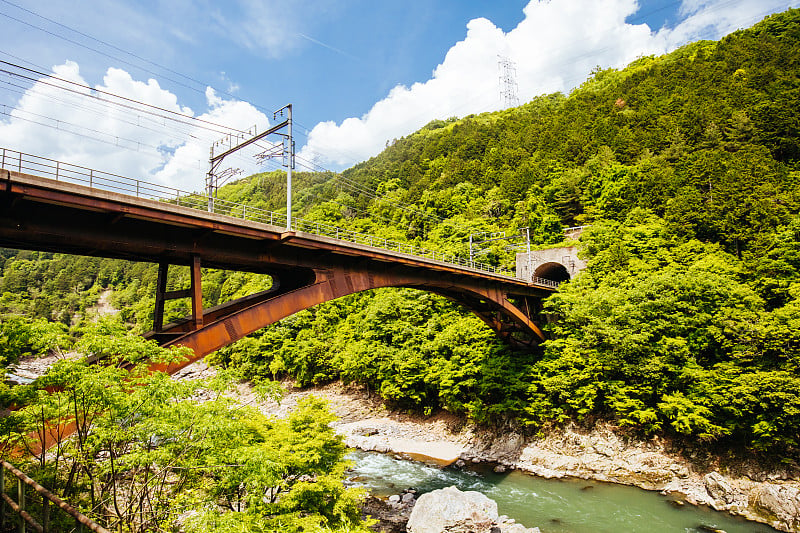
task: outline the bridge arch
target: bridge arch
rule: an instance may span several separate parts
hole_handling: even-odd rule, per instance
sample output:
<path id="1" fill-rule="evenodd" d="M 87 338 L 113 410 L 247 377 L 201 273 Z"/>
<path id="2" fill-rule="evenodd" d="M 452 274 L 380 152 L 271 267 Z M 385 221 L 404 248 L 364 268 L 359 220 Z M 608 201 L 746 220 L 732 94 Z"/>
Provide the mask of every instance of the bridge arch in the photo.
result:
<path id="1" fill-rule="evenodd" d="M 324 235 L 275 226 L 272 218 L 245 219 L 243 204 L 241 218 L 161 201 L 23 173 L 21 153 L 18 171 L 0 170 L 0 246 L 151 262 L 159 265 L 154 314 L 154 329 L 147 336 L 164 345 L 182 344 L 194 349 L 195 360 L 254 331 L 298 311 L 349 294 L 379 287 L 414 287 L 443 295 L 471 309 L 504 339 L 513 344 L 527 337 L 532 345 L 544 338 L 535 321 L 541 314 L 541 300 L 556 290 L 555 284 L 531 280 L 530 275 L 506 276 L 490 269 L 399 243 L 330 227 Z M 266 274 L 278 280 L 273 289 L 208 309 L 203 309 L 201 267 Z M 163 325 L 165 301 L 180 298 L 191 299 L 191 316 L 174 324 Z M 166 280 L 169 264 L 190 267 L 190 288 L 168 290 Z M 177 203 L 182 197 L 180 191 L 175 191 Z"/>
<path id="2" fill-rule="evenodd" d="M 516 304 L 509 300 L 509 295 L 499 288 L 488 284 L 465 280 L 445 279 L 435 280 L 412 271 L 407 272 L 342 269 L 315 270 L 314 280 L 301 286 L 286 285 L 285 290 L 270 290 L 213 308 L 204 315 L 201 327 L 182 332 L 190 322 L 166 326 L 163 331 L 149 333 L 150 338 L 172 337 L 162 345 L 181 345 L 191 348 L 195 355 L 189 360 L 159 369 L 172 373 L 216 350 L 291 315 L 319 304 L 352 294 L 378 288 L 412 288 L 438 294 L 466 307 L 479 317 L 503 339 L 511 344 L 534 345 L 544 340 L 544 334 L 532 318 L 540 310 L 540 298 L 524 295 L 515 295 Z"/>

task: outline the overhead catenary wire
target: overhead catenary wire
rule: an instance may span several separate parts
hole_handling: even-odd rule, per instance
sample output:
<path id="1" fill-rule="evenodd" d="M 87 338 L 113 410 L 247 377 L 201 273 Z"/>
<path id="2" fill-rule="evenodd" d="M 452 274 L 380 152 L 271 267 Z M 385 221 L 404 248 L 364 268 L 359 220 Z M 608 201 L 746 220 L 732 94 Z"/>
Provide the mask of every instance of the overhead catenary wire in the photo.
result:
<path id="1" fill-rule="evenodd" d="M 39 92 L 34 92 L 21 85 L 14 84 L 0 79 L 0 83 L 12 87 L 12 89 L 5 89 L 10 93 L 52 101 L 59 104 L 61 106 L 92 114 L 99 117 L 108 118 L 108 113 L 99 108 L 95 109 L 80 104 L 74 101 L 70 101 Z M 119 122 L 135 126 L 141 129 L 155 133 L 164 133 L 164 129 L 157 129 L 142 124 L 141 119 L 143 118 L 154 125 L 160 125 L 148 117 L 143 117 L 140 115 L 135 115 L 139 122 L 135 122 L 122 118 L 122 116 L 114 117 Z M 191 138 L 202 140 L 200 137 L 189 132 L 182 132 L 181 135 Z M 14 108 L 17 112 L 28 113 L 32 112 L 17 108 Z M 5 107 L 12 107 L 5 104 L 1 104 Z"/>
<path id="2" fill-rule="evenodd" d="M 215 92 L 238 100 L 239 98 L 227 91 L 214 87 L 210 84 L 189 76 L 117 46 L 75 29 L 69 26 L 44 16 L 32 10 L 6 0 L 0 0 L 4 3 L 12 6 L 53 24 L 108 47 L 185 79 L 203 87 L 202 90 L 177 81 L 121 59 L 118 57 L 95 49 L 77 41 L 68 38 L 55 32 L 50 31 L 2 13 L 0 14 L 28 26 L 44 32 L 48 34 L 104 56 L 124 63 L 148 73 L 168 80 L 201 94 L 205 94 L 205 88 L 211 87 Z M 255 108 L 270 114 L 272 110 L 257 104 L 251 103 Z"/>
<path id="3" fill-rule="evenodd" d="M 150 119 L 155 118 L 170 122 L 175 125 L 179 125 L 191 128 L 191 130 L 181 130 L 181 135 L 191 138 L 210 143 L 217 139 L 210 137 L 206 138 L 195 134 L 199 130 L 212 131 L 215 135 L 235 133 L 246 133 L 242 130 L 223 125 L 174 111 L 102 90 L 97 89 L 75 82 L 9 62 L 0 60 L 0 65 L 5 65 L 10 68 L 0 68 L 0 74 L 32 82 L 34 87 L 41 85 L 70 93 L 90 102 L 100 103 L 113 106 L 142 115 L 149 115 Z M 11 84 L 15 87 L 29 91 L 25 94 L 33 94 L 39 97 L 51 98 L 51 94 L 31 93 L 32 88 L 25 89 L 22 85 Z M 39 78 L 13 71 L 9 69 L 18 68 L 28 73 L 37 74 Z M 70 105 L 89 110 L 85 105 L 76 103 Z M 64 83 L 68 86 L 46 81 L 48 79 Z M 64 121 L 55 117 L 50 117 L 54 120 Z M 105 96 L 100 96 L 91 93 L 98 93 Z"/>
<path id="4" fill-rule="evenodd" d="M 19 23 L 38 30 L 50 35 L 66 41 L 127 65 L 141 70 L 154 76 L 157 76 L 194 91 L 203 92 L 198 89 L 182 82 L 170 78 L 163 75 L 102 51 L 74 40 L 13 16 L 0 12 L 0 16 L 5 17 Z M 81 35 L 87 36 L 87 35 L 40 15 L 30 10 L 23 8 L 5 0 L 0 0 L 10 5 L 12 5 L 46 20 L 52 23 L 69 29 Z M 106 45 L 116 49 L 119 49 L 112 45 L 102 42 Z M 160 66 L 158 67 L 173 72 L 172 70 L 165 67 Z"/>
<path id="5" fill-rule="evenodd" d="M 246 133 L 242 130 L 219 124 L 203 119 L 143 102 L 83 84 L 62 78 L 53 74 L 43 72 L 6 61 L 0 59 L 0 64 L 12 68 L 17 68 L 42 77 L 60 82 L 89 91 L 87 94 L 69 87 L 62 86 L 3 68 L 0 68 L 0 72 L 36 83 L 39 83 L 85 96 L 100 101 L 104 101 L 118 106 L 140 111 L 184 124 L 190 124 L 194 122 L 200 124 L 206 129 L 210 129 L 224 135 L 231 132 Z M 91 93 L 101 94 L 121 100 L 121 102 L 116 102 Z M 142 106 L 143 110 L 134 106 Z"/>
<path id="6" fill-rule="evenodd" d="M 240 130 L 201 119 L 188 115 L 102 90 L 92 88 L 86 85 L 64 79 L 58 76 L 7 61 L 0 60 L 0 63 L 12 68 L 20 69 L 26 72 L 68 84 L 84 90 L 78 90 L 45 81 L 5 69 L 0 69 L 0 73 L 63 90 L 109 104 L 119 106 L 137 112 L 141 112 L 180 124 L 189 125 L 225 134 L 232 132 L 245 133 Z M 342 181 L 351 192 L 385 203 L 412 215 L 417 216 L 440 223 L 446 223 L 447 221 L 435 215 L 410 207 L 391 202 L 383 198 L 374 191 L 316 164 L 306 161 L 304 165 L 301 160 L 303 166 L 312 171 L 321 171 L 314 167 L 319 167 L 325 172 L 331 172 L 335 179 Z M 122 148 L 131 148 L 119 144 L 118 140 L 114 143 L 81 133 L 82 137 L 113 144 Z M 73 124 L 69 125 L 83 129 L 102 135 L 113 136 L 112 134 Z M 122 139 L 127 142 L 137 143 L 137 152 L 139 147 L 144 146 L 157 150 L 159 148 L 130 139 Z M 112 98 L 118 98 L 127 103 L 117 102 L 112 99 L 99 97 L 91 92 L 96 92 Z M 40 116 L 40 118 L 48 118 L 57 122 L 56 129 L 59 123 L 69 124 L 55 117 Z M 55 127 L 51 124 L 35 122 L 41 126 Z M 203 125 L 193 124 L 187 121 L 200 121 Z M 199 139 L 196 135 L 187 134 L 192 138 Z M 139 109 L 136 105 L 143 106 L 148 109 Z M 222 132 L 214 128 L 223 128 Z M 73 135 L 78 132 L 68 131 Z"/>
<path id="7" fill-rule="evenodd" d="M 120 147 L 126 149 L 132 149 L 135 144 L 137 152 L 142 147 L 146 147 L 156 151 L 160 148 L 134 139 L 130 139 L 114 134 L 72 123 L 59 118 L 46 116 L 25 111 L 15 110 L 19 113 L 25 113 L 36 117 L 40 119 L 46 119 L 55 123 L 48 123 L 17 116 L 15 118 L 47 127 L 49 127 L 90 139 Z M 361 186 L 351 180 L 345 180 L 346 186 L 353 192 L 357 194 L 366 195 L 374 199 L 382 200 L 380 196 L 370 189 Z M 82 92 L 58 85 L 48 83 L 33 79 L 28 76 L 22 76 L 23 78 L 42 83 L 60 90 L 65 90 L 83 97 L 93 97 Z M 430 214 L 423 213 L 413 209 L 392 204 L 393 206 L 398 207 L 407 211 L 430 218 Z M 108 138 L 101 138 L 76 131 L 82 129 L 86 131 L 107 137 Z M 106 99 L 99 99 L 101 102 L 114 105 L 119 103 Z M 18 73 L 14 73 L 7 70 L 0 70 L 0 71 L 12 76 L 19 75 Z M 69 130 L 61 127 L 61 125 L 70 126 L 75 129 Z M 154 116 L 161 118 L 166 118 L 161 114 L 157 112 Z M 196 139 L 205 140 L 197 136 L 189 134 L 189 136 Z M 138 127 L 142 127 L 129 121 L 122 121 Z M 309 166 L 307 168 L 312 171 L 317 171 L 315 167 Z M 83 107 L 78 104 L 70 104 L 79 109 Z M 186 121 L 180 120 L 178 124 L 187 125 Z M 125 99 L 133 103 L 141 103 L 132 99 Z M 110 96 L 119 96 L 108 92 L 103 92 Z M 199 127 L 205 129 L 210 129 L 203 126 L 191 125 L 194 127 Z M 255 146 L 259 148 L 265 148 L 260 143 Z M 323 171 L 330 172 L 336 177 L 336 174 L 326 169 Z M 209 130 L 219 133 L 215 128 Z M 127 146 L 123 143 L 130 143 L 131 146 Z M 7 111 L 5 115 L 12 116 Z M 127 105 L 122 106 L 126 108 L 131 108 Z M 41 95 L 45 97 L 49 97 L 49 95 Z M 53 77 L 60 80 L 62 78 Z M 119 141 L 123 141 L 122 145 Z"/>

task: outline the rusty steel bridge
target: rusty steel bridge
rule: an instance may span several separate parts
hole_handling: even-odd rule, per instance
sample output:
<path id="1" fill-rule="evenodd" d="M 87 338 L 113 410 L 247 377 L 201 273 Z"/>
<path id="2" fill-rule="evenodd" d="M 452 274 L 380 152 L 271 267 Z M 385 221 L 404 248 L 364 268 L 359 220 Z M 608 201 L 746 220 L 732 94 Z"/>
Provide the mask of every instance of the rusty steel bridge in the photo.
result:
<path id="1" fill-rule="evenodd" d="M 557 282 L 541 278 L 521 279 L 501 269 L 455 256 L 326 225 L 293 218 L 290 231 L 286 230 L 287 215 L 215 199 L 213 212 L 207 212 L 208 198 L 201 195 L 1 148 L 0 157 L 0 247 L 105 257 L 158 263 L 153 330 L 144 335 L 164 345 L 183 345 L 192 349 L 196 357 L 167 369 L 170 373 L 257 330 L 306 308 L 357 292 L 384 287 L 409 287 L 439 294 L 470 309 L 509 344 L 525 346 L 535 345 L 544 339 L 539 320 L 542 300 L 558 288 Z M 201 267 L 268 274 L 273 281 L 271 289 L 204 310 L 202 304 Z M 190 298 L 192 315 L 173 323 L 164 324 L 164 302 L 176 298 Z M 190 266 L 191 284 L 186 290 L 167 291 L 168 265 Z"/>

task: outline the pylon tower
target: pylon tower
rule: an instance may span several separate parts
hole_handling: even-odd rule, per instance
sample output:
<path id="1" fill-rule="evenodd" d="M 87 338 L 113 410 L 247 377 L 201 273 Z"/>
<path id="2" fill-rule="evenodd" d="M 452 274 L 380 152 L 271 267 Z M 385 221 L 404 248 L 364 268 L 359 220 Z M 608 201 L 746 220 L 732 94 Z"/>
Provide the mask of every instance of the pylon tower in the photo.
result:
<path id="1" fill-rule="evenodd" d="M 503 108 L 516 107 L 520 105 L 517 93 L 518 88 L 516 78 L 516 66 L 513 61 L 506 57 L 498 56 L 498 65 L 500 72 L 500 95 Z"/>

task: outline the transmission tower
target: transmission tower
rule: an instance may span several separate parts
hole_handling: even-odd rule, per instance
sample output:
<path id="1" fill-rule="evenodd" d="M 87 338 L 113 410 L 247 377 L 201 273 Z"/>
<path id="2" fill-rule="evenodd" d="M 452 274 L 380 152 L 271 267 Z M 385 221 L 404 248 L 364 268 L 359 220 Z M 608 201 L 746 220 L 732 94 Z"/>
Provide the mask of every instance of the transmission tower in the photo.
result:
<path id="1" fill-rule="evenodd" d="M 518 88 L 516 78 L 516 67 L 514 62 L 508 58 L 498 55 L 498 65 L 500 72 L 500 95 L 503 108 L 515 107 L 519 106 L 519 101 L 517 93 Z"/>

